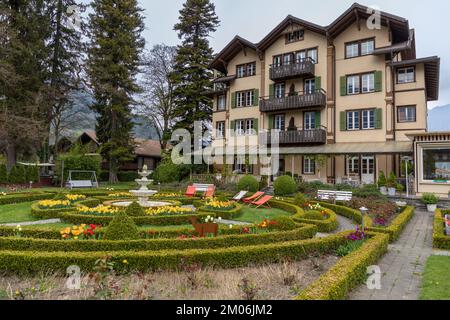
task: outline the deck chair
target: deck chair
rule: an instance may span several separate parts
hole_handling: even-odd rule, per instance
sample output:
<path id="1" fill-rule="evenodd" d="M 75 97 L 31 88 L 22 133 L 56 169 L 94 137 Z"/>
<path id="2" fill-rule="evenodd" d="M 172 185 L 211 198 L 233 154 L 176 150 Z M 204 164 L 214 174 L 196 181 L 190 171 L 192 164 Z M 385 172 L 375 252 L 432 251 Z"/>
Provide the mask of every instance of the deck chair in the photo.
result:
<path id="1" fill-rule="evenodd" d="M 237 202 L 241 201 L 248 192 L 249 191 L 241 191 L 235 196 L 234 196 L 232 200 Z"/>
<path id="2" fill-rule="evenodd" d="M 196 192 L 196 187 L 194 186 L 188 186 L 185 194 L 186 197 L 194 197 Z"/>
<path id="3" fill-rule="evenodd" d="M 246 203 L 251 203 L 259 198 L 264 195 L 264 192 L 256 192 L 255 194 L 250 197 L 242 199 L 243 202 Z"/>
<path id="4" fill-rule="evenodd" d="M 215 194 L 215 186 L 209 186 L 207 190 L 204 195 L 204 198 L 213 198 Z"/>
<path id="5" fill-rule="evenodd" d="M 251 203 L 251 205 L 257 206 L 255 207 L 257 208 L 264 206 L 270 208 L 270 205 L 268 203 L 273 197 L 274 196 L 269 196 L 267 195 L 260 198 L 260 199 Z"/>

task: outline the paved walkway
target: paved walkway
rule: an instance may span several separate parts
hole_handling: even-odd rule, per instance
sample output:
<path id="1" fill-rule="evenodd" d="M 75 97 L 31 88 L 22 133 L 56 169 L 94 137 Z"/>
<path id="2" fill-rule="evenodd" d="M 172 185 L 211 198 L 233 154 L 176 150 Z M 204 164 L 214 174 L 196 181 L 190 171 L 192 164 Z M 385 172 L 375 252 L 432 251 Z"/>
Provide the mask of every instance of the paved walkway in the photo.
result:
<path id="1" fill-rule="evenodd" d="M 5 224 L 1 224 L 0 226 L 12 227 L 16 227 L 17 225 L 24 226 L 30 226 L 37 225 L 50 224 L 59 223 L 62 221 L 59 219 L 47 219 L 49 220 L 44 220 L 25 222 L 9 223 Z"/>
<path id="2" fill-rule="evenodd" d="M 360 286 L 351 293 L 349 298 L 353 300 L 418 300 L 419 296 L 422 276 L 427 259 L 434 253 L 432 249 L 433 216 L 429 213 L 421 210 L 416 210 L 415 215 L 404 230 L 398 241 L 389 246 L 388 252 L 380 261 L 377 265 L 381 268 L 382 276 L 381 282 L 382 286 L 382 290 L 369 290 L 365 284 Z"/>
<path id="3" fill-rule="evenodd" d="M 342 216 L 338 215 L 337 216 L 337 220 L 339 225 L 337 229 L 333 232 L 331 233 L 334 234 L 339 233 L 345 231 L 352 230 L 356 230 L 357 225 L 351 220 Z M 326 237 L 330 235 L 329 233 L 317 233 L 316 236 L 318 238 L 322 238 Z"/>

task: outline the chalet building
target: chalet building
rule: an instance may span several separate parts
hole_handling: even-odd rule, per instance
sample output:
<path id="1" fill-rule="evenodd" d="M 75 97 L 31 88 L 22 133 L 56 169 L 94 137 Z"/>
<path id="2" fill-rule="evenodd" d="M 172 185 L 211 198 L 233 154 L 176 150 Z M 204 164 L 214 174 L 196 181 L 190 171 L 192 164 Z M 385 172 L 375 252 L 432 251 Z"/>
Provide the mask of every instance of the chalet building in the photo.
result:
<path id="1" fill-rule="evenodd" d="M 407 156 L 411 157 L 413 166 L 414 154 L 412 134 L 425 134 L 427 130 L 427 102 L 438 100 L 440 61 L 438 57 L 417 58 L 416 53 L 415 31 L 409 27 L 409 20 L 381 11 L 381 28 L 373 28 L 368 22 L 370 15 L 367 7 L 355 3 L 329 26 L 321 26 L 289 15 L 257 44 L 237 36 L 222 50 L 216 55 L 211 65 L 217 75 L 211 96 L 214 100 L 213 129 L 213 149 L 245 145 L 249 147 L 260 144 L 271 134 L 279 134 L 280 152 L 280 171 L 301 177 L 306 181 L 318 180 L 330 183 L 343 183 L 347 181 L 358 184 L 371 184 L 376 182 L 380 171 L 387 173 L 395 172 L 398 177 L 405 176 L 403 160 Z M 249 170 L 255 175 L 259 175 L 262 164 L 253 164 Z M 236 157 L 233 170 L 241 169 L 244 164 Z M 325 159 L 319 164 L 318 157 Z"/>

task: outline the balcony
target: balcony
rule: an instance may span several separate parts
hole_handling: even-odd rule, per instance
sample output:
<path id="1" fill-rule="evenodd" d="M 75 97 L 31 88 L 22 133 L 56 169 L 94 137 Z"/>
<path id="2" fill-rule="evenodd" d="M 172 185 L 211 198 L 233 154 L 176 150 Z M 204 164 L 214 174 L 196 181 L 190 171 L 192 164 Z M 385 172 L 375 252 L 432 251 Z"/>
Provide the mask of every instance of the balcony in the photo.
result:
<path id="1" fill-rule="evenodd" d="M 277 98 L 275 97 L 265 97 L 260 100 L 260 112 L 276 112 L 285 111 L 304 108 L 319 107 L 326 107 L 326 93 L 323 89 L 307 92 L 298 92 L 286 94 L 282 97 Z"/>
<path id="2" fill-rule="evenodd" d="M 317 144 L 326 144 L 327 139 L 327 135 L 326 128 L 321 127 L 320 129 L 306 130 L 282 131 L 278 131 L 272 130 L 272 133 L 266 132 L 260 134 L 260 140 L 262 144 L 271 145 L 272 138 L 272 134 L 279 134 L 279 145 L 291 145 L 308 144 L 312 145 Z"/>
<path id="3" fill-rule="evenodd" d="M 310 76 L 314 76 L 315 72 L 315 66 L 314 61 L 310 58 L 306 58 L 304 59 L 298 60 L 289 64 L 279 65 L 274 64 L 270 66 L 270 79 L 273 81 L 282 81 L 291 79 L 296 78 Z"/>

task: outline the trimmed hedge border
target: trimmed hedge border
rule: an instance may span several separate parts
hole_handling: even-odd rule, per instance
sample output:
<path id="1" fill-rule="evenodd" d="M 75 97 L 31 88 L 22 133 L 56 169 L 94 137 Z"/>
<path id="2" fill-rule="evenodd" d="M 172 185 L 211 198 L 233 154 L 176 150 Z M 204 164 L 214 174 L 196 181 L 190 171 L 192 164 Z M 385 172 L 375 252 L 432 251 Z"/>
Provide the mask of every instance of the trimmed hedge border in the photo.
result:
<path id="1" fill-rule="evenodd" d="M 389 234 L 370 233 L 371 237 L 362 247 L 339 260 L 336 265 L 306 288 L 296 299 L 299 300 L 345 300 L 350 290 L 366 279 L 367 267 L 375 264 L 388 250 Z"/>
<path id="2" fill-rule="evenodd" d="M 136 271 L 175 270 L 183 265 L 195 263 L 203 267 L 207 266 L 227 268 L 234 268 L 247 266 L 252 264 L 273 263 L 284 261 L 285 259 L 296 260 L 307 258 L 310 253 L 331 253 L 347 241 L 341 233 L 325 238 L 318 238 L 252 246 L 240 247 L 231 247 L 215 249 L 168 250 L 154 251 L 142 251 L 138 252 L 126 251 L 107 252 L 109 251 L 83 252 L 47 252 L 29 251 L 25 252 L 15 251 L 0 251 L 0 270 L 22 274 L 33 274 L 44 270 L 59 271 L 64 272 L 69 265 L 78 265 L 83 272 L 92 270 L 96 261 L 107 256 L 111 257 L 112 261 L 116 263 L 116 270 L 120 271 L 124 269 Z M 127 261 L 126 266 L 121 262 Z"/>
<path id="3" fill-rule="evenodd" d="M 39 219 L 49 219 L 62 218 L 60 217 L 64 214 L 63 213 L 71 212 L 75 212 L 77 208 L 73 207 L 68 208 L 50 209 L 44 209 L 40 208 L 37 202 L 31 205 L 31 215 Z"/>
<path id="4" fill-rule="evenodd" d="M 239 204 L 240 203 L 235 203 L 235 207 L 232 209 L 227 211 L 211 209 L 204 206 L 200 207 L 197 212 L 203 213 L 203 212 L 211 214 L 212 212 L 216 217 L 220 217 L 224 219 L 231 219 L 239 217 L 242 213 L 243 205 Z"/>
<path id="5" fill-rule="evenodd" d="M 336 213 L 330 209 L 326 208 L 325 209 L 325 210 L 328 215 L 330 217 L 324 220 L 316 220 L 303 218 L 305 214 L 300 214 L 293 217 L 294 221 L 302 223 L 306 223 L 313 224 L 317 226 L 319 232 L 328 233 L 335 231 L 338 227 L 339 226 Z"/>
<path id="6" fill-rule="evenodd" d="M 14 204 L 19 203 L 35 201 L 40 200 L 46 200 L 51 199 L 56 195 L 53 193 L 21 193 L 19 194 L 12 194 L 4 196 L 0 196 L 0 205 Z"/>
<path id="7" fill-rule="evenodd" d="M 415 213 L 415 208 L 411 206 L 407 206 L 391 223 L 388 227 L 384 228 L 374 227 L 370 227 L 366 230 L 379 233 L 385 233 L 389 235 L 391 243 L 396 241 L 399 237 L 404 229 Z"/>
<path id="8" fill-rule="evenodd" d="M 433 247 L 437 249 L 450 250 L 450 236 L 447 236 L 445 232 L 445 227 L 444 223 L 445 223 L 444 215 L 446 214 L 450 214 L 450 211 L 444 211 L 440 209 L 437 209 L 435 213 L 434 221 L 433 238 Z"/>
<path id="9" fill-rule="evenodd" d="M 23 251 L 32 251 L 53 252 L 57 251 L 78 252 L 113 251 L 128 251 L 171 250 L 206 249 L 260 245 L 273 243 L 307 239 L 313 238 L 317 231 L 317 227 L 310 225 L 298 224 L 295 229 L 287 231 L 275 231 L 267 233 L 253 234 L 228 235 L 216 238 L 208 238 L 188 239 L 184 240 L 178 239 L 147 239 L 128 241 L 118 241 L 98 240 L 74 241 L 22 238 L 4 237 L 0 237 L 0 250 Z"/>
<path id="10" fill-rule="evenodd" d="M 352 220 L 357 223 L 360 224 L 362 223 L 362 213 L 357 210 L 347 207 L 339 205 L 332 204 L 324 202 L 318 202 L 321 206 L 332 210 L 339 215 L 340 215 Z M 372 227 L 373 223 L 372 219 L 368 216 L 366 214 L 364 221 L 365 228 L 366 227 Z"/>

